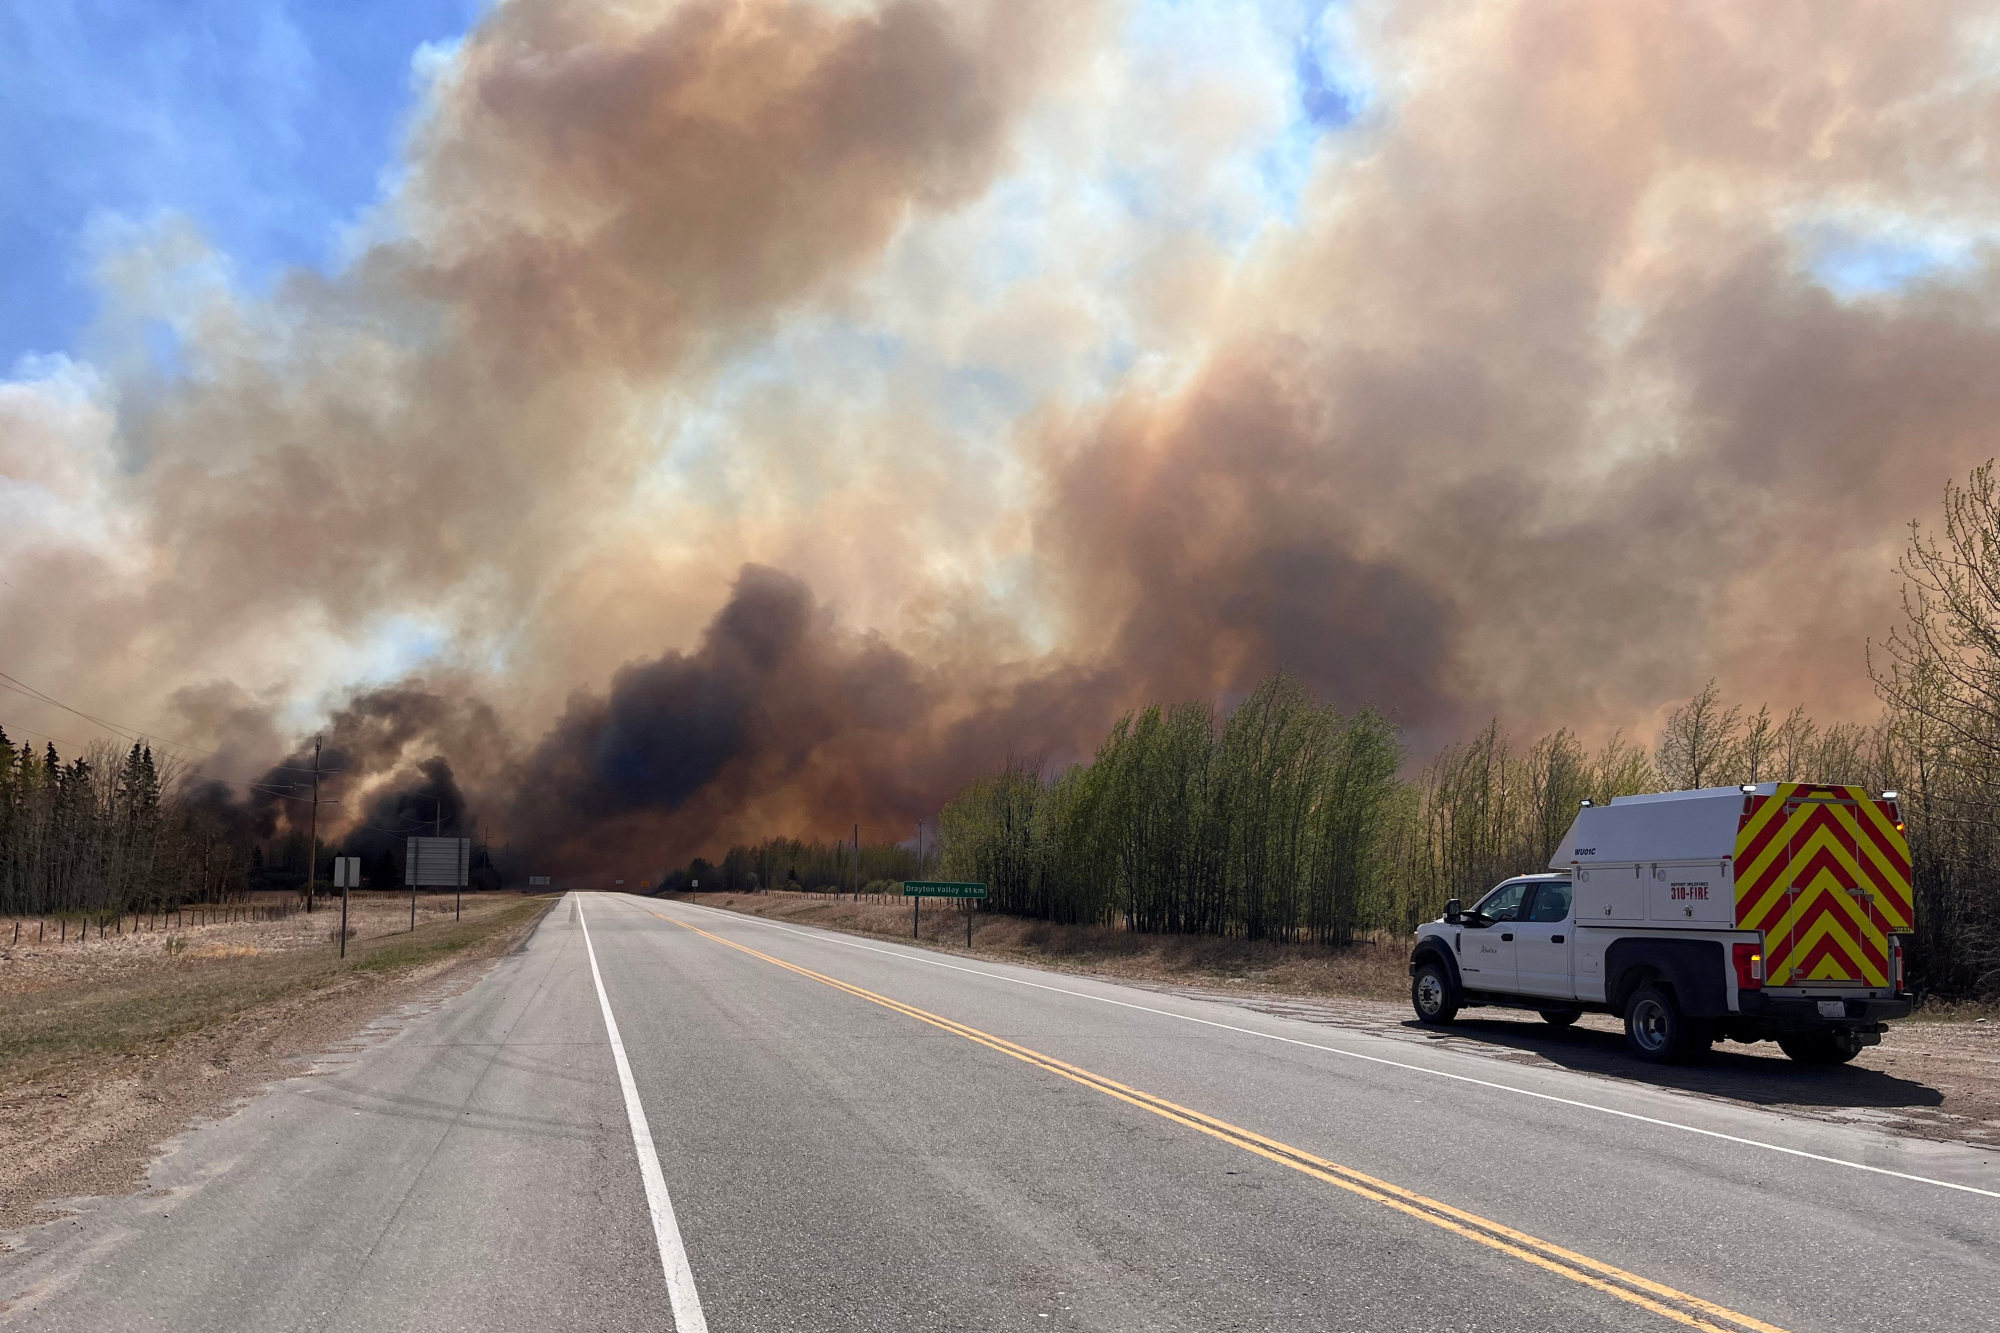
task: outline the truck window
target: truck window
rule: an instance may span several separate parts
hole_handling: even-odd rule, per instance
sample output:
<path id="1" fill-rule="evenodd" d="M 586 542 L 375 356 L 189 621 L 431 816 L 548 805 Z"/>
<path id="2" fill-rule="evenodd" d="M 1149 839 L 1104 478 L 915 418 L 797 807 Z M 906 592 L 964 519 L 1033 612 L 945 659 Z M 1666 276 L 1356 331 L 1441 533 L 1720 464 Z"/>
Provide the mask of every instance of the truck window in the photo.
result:
<path id="1" fill-rule="evenodd" d="M 1526 882 L 1513 882 L 1500 886 L 1479 903 L 1475 910 L 1486 919 L 1497 922 L 1518 920 L 1523 898 L 1528 886 Z"/>
<path id="2" fill-rule="evenodd" d="M 1572 898 L 1572 885 L 1567 882 L 1544 882 L 1539 885 L 1534 899 L 1529 909 L 1528 921 L 1536 923 L 1553 923 L 1565 921 L 1570 913 Z"/>

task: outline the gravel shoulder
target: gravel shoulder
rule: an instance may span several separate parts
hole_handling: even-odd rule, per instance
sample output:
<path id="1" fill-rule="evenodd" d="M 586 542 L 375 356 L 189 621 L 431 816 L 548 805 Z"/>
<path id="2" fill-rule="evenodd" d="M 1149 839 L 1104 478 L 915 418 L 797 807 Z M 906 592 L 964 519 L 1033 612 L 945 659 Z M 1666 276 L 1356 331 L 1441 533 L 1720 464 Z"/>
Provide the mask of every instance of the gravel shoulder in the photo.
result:
<path id="1" fill-rule="evenodd" d="M 836 900 L 820 894 L 684 895 L 688 902 L 972 956 L 1127 983 L 1408 1042 L 1415 1046 L 1436 1045 L 1505 1063 L 1567 1069 L 1591 1076 L 1834 1122 L 1865 1124 L 1901 1134 L 2000 1151 L 2000 1015 L 1966 1009 L 1893 1024 L 1882 1045 L 1869 1048 L 1847 1067 L 1815 1068 L 1794 1064 L 1772 1044 L 1720 1043 L 1706 1061 L 1682 1067 L 1645 1066 L 1626 1055 L 1620 1023 L 1607 1015 L 1587 1015 L 1572 1028 L 1554 1029 L 1528 1013 L 1496 1009 L 1467 1010 L 1450 1029 L 1432 1029 L 1415 1023 L 1405 996 L 1407 950 L 1401 941 L 1370 942 L 1349 950 L 1141 936 L 1097 927 L 1066 927 L 999 917 L 977 918 L 972 948 L 965 947 L 965 918 L 949 907 L 931 907 L 920 937 L 912 939 L 910 906 L 893 899 Z"/>

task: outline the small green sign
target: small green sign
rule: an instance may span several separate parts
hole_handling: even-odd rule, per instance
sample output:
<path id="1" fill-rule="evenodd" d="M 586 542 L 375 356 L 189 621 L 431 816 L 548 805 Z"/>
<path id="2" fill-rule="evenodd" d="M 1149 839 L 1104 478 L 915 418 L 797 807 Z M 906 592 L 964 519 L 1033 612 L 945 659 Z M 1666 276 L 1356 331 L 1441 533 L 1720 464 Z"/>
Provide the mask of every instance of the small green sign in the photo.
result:
<path id="1" fill-rule="evenodd" d="M 906 881 L 903 885 L 904 896 L 964 899 L 979 899 L 988 896 L 986 883 L 976 883 L 920 881 Z"/>

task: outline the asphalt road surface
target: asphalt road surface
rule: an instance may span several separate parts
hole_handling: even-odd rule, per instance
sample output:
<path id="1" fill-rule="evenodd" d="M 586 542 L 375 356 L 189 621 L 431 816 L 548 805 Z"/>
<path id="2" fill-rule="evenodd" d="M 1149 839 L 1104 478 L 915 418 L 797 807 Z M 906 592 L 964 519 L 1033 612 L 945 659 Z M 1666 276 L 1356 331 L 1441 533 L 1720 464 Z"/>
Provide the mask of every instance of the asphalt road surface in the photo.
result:
<path id="1" fill-rule="evenodd" d="M 284 1082 L 227 1120 L 195 1131 L 153 1171 L 154 1189 L 34 1233 L 0 1263 L 1 1326 L 69 1330 L 482 1330 L 702 1330 L 1542 1330 L 1712 1328 L 1800 1333 L 2000 1328 L 2000 1171 L 1993 1154 L 1761 1112 L 1559 1070 L 1535 1069 L 1168 995 L 790 927 L 676 903 L 574 894 L 483 980 L 333 1072 Z"/>

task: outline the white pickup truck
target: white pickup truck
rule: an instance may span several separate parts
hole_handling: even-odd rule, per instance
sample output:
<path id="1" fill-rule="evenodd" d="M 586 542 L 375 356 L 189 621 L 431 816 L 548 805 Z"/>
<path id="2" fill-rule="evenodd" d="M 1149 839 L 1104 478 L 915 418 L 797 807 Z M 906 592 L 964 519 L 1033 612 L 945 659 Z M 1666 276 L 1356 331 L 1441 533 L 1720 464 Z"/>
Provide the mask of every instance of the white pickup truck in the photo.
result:
<path id="1" fill-rule="evenodd" d="M 1912 1008 L 1903 977 L 1904 936 L 1913 928 L 1909 852 L 1893 791 L 1877 797 L 1860 788 L 1786 783 L 1662 793 L 1584 806 L 1550 863 L 1553 871 L 1508 879 L 1465 910 L 1453 899 L 1441 919 L 1420 925 L 1410 965 L 1413 1007 L 1424 1024 L 1449 1024 L 1464 1006 L 1489 1005 L 1536 1010 L 1548 1022 L 1567 1026 L 1586 1010 L 1621 1015 L 1631 1053 L 1653 1063 L 1692 1058 L 1720 1039 L 1776 1042 L 1795 1061 L 1826 1064 L 1848 1061 Z"/>

